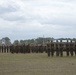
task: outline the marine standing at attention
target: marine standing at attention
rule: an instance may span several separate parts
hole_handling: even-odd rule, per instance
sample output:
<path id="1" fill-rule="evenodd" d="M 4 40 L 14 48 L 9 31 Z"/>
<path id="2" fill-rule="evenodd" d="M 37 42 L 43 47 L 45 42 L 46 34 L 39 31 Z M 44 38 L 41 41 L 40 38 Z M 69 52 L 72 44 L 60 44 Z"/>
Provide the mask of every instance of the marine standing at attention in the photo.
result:
<path id="1" fill-rule="evenodd" d="M 49 58 L 50 55 L 50 41 L 48 39 L 47 48 L 47 52 Z"/>

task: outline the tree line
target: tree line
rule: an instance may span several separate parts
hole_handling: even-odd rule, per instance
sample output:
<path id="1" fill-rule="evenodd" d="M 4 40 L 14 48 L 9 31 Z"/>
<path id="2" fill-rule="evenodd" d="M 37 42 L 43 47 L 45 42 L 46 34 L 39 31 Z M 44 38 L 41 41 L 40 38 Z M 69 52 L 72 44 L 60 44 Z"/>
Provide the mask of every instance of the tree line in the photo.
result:
<path id="1" fill-rule="evenodd" d="M 41 44 L 45 43 L 49 40 L 54 40 L 54 38 L 46 37 L 47 38 L 39 37 L 35 39 L 31 39 L 23 40 L 14 40 L 14 42 L 12 43 L 10 38 L 9 37 L 5 37 L 1 39 L 0 40 L 0 45 L 4 45 L 2 44 L 7 45 L 15 44 L 13 45 L 24 44 Z"/>
<path id="2" fill-rule="evenodd" d="M 44 37 L 46 38 L 42 37 L 39 37 L 35 39 L 31 39 L 23 40 L 14 40 L 14 42 L 12 43 L 10 38 L 9 37 L 5 37 L 1 39 L 0 40 L 0 45 L 8 45 L 15 44 L 13 45 L 24 44 L 44 44 L 48 42 L 49 39 L 49 41 L 54 40 L 52 41 L 57 40 L 71 40 L 75 41 L 76 39 L 76 38 L 60 38 L 56 39 L 52 37 Z"/>

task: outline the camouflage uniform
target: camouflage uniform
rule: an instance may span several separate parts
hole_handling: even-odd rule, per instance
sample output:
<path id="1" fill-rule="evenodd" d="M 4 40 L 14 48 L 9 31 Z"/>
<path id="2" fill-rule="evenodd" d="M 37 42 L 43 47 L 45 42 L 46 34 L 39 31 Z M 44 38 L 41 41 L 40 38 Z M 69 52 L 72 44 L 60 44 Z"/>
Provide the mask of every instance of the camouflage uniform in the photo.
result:
<path id="1" fill-rule="evenodd" d="M 70 46 L 70 53 L 72 57 L 73 55 L 73 49 L 74 51 L 73 47 L 74 45 L 71 39 Z"/>
<path id="2" fill-rule="evenodd" d="M 51 43 L 51 56 L 54 56 L 54 44 L 52 40 Z"/>
<path id="3" fill-rule="evenodd" d="M 41 44 L 39 47 L 40 51 L 40 53 L 43 53 L 43 46 Z"/>
<path id="4" fill-rule="evenodd" d="M 1 52 L 1 45 L 0 47 L 0 54 Z"/>
<path id="5" fill-rule="evenodd" d="M 49 58 L 50 55 L 50 43 L 48 43 L 47 46 L 47 52 Z"/>
<path id="6" fill-rule="evenodd" d="M 75 53 L 75 57 L 76 55 L 76 40 L 75 43 L 75 51 L 74 49 Z"/>
<path id="7" fill-rule="evenodd" d="M 2 44 L 2 54 L 4 51 L 4 46 Z"/>
<path id="8" fill-rule="evenodd" d="M 27 47 L 27 53 L 30 53 L 30 44 L 29 44 L 25 47 Z"/>
<path id="9" fill-rule="evenodd" d="M 60 41 L 60 55 L 62 58 L 63 54 L 63 44 L 61 39 Z"/>
<path id="10" fill-rule="evenodd" d="M 6 53 L 6 46 L 4 46 L 4 53 Z"/>
<path id="11" fill-rule="evenodd" d="M 56 45 L 55 43 L 56 49 L 56 56 L 59 56 L 59 47 L 58 40 L 56 40 Z"/>
<path id="12" fill-rule="evenodd" d="M 67 39 L 66 46 L 66 53 L 68 57 L 69 55 L 69 44 Z"/>
<path id="13" fill-rule="evenodd" d="M 7 50 L 7 54 L 9 52 L 8 49 L 9 51 L 9 46 L 6 46 Z"/>
<path id="14" fill-rule="evenodd" d="M 14 46 L 12 44 L 10 47 L 10 52 L 13 53 L 14 53 Z"/>

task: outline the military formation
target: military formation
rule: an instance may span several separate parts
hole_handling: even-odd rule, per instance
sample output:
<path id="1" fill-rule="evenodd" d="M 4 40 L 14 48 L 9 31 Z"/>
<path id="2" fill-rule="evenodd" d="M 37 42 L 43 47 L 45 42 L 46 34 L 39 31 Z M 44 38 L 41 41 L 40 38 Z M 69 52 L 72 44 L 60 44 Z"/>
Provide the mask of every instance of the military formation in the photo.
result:
<path id="1" fill-rule="evenodd" d="M 63 40 L 56 40 L 56 42 L 52 41 L 49 41 L 45 44 L 29 44 L 25 45 L 27 44 L 17 45 L 13 45 L 13 44 L 9 46 L 3 45 L 0 46 L 0 53 L 13 53 L 11 54 L 18 53 L 25 53 L 23 54 L 28 53 L 43 53 L 43 52 L 47 53 L 48 57 L 53 56 L 51 57 L 55 56 L 59 56 L 63 57 L 64 54 L 66 54 L 66 56 L 76 56 L 76 41 L 69 40 L 71 41 L 67 40 L 66 42 L 63 42 Z"/>
<path id="2" fill-rule="evenodd" d="M 9 46 L 4 45 L 0 46 L 0 53 L 43 53 L 44 51 L 46 52 L 45 50 L 47 49 L 45 49 L 46 47 L 45 46 L 43 47 L 43 45 L 42 44 L 36 44 L 36 45 L 33 45 L 33 44 L 27 44 L 27 45 L 24 44 L 23 45 L 14 45 L 13 44 Z M 45 48 L 43 49 L 43 48 Z M 44 49 L 45 49 L 45 50 Z"/>
<path id="3" fill-rule="evenodd" d="M 61 39 L 59 43 L 57 39 L 56 42 L 54 42 L 52 41 L 47 44 L 47 53 L 49 58 L 50 54 L 52 56 L 54 56 L 54 54 L 57 56 L 61 56 L 62 57 L 64 53 L 62 52 L 65 52 L 66 56 L 74 56 L 75 55 L 76 57 L 76 41 L 71 41 L 73 40 L 68 41 L 67 39 L 67 42 L 62 42 L 62 41 Z"/>

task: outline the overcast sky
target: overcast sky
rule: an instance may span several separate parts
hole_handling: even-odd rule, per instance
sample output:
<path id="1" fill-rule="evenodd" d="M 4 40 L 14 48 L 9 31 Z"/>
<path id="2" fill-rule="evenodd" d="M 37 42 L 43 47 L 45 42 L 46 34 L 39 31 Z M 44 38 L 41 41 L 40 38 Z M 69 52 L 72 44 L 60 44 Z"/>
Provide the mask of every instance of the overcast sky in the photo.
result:
<path id="1" fill-rule="evenodd" d="M 7 36 L 8 37 L 12 40 L 14 40 L 19 39 L 17 40 L 24 39 L 28 39 L 40 37 L 43 37 L 44 34 L 44 37 L 49 37 L 60 38 L 64 37 L 65 39 L 65 37 L 74 38 L 72 37 L 76 38 L 76 0 L 0 0 L 0 39 Z"/>

